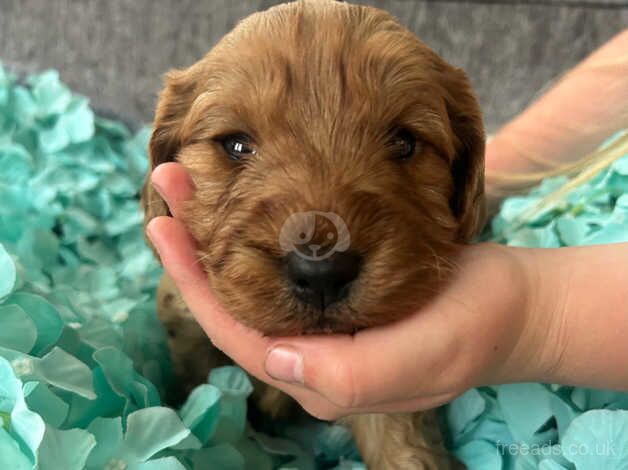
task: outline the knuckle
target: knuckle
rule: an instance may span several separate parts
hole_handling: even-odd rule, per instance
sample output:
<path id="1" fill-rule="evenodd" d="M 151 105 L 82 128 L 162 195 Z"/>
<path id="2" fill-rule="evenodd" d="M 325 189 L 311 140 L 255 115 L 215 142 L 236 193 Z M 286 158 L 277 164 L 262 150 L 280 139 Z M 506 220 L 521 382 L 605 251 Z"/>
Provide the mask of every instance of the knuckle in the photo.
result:
<path id="1" fill-rule="evenodd" d="M 362 403 L 362 395 L 356 379 L 354 368 L 338 362 L 333 371 L 333 386 L 329 393 L 329 399 L 336 405 L 342 408 L 347 409 L 357 408 Z"/>
<path id="2" fill-rule="evenodd" d="M 334 421 L 344 416 L 337 409 L 331 406 L 323 404 L 319 402 L 313 403 L 308 403 L 300 402 L 301 407 L 309 414 L 315 418 L 319 420 L 326 421 Z"/>

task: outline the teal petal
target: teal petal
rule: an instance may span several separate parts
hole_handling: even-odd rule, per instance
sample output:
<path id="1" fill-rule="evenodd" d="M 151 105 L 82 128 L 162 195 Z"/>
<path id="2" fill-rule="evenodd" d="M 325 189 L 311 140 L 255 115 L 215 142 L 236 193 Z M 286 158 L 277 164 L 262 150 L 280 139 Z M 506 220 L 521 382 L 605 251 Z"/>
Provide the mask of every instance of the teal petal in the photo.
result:
<path id="1" fill-rule="evenodd" d="M 8 297 L 5 303 L 8 305 L 15 304 L 22 308 L 30 317 L 37 327 L 37 340 L 31 351 L 32 355 L 39 355 L 47 353 L 61 335 L 63 328 L 63 323 L 57 311 L 52 304 L 51 304 L 42 297 L 37 295 L 23 292 L 17 292 Z"/>
<path id="2" fill-rule="evenodd" d="M 554 229 L 554 224 L 539 228 L 523 228 L 511 235 L 508 244 L 509 246 L 520 247 L 528 247 L 532 246 L 544 248 L 556 248 L 561 246 L 560 241 Z"/>
<path id="3" fill-rule="evenodd" d="M 42 152 L 48 154 L 52 154 L 61 150 L 70 144 L 70 138 L 66 131 L 61 124 L 60 120 L 57 120 L 53 127 L 40 129 L 38 136 L 39 142 L 39 147 Z"/>
<path id="4" fill-rule="evenodd" d="M 367 470 L 367 468 L 364 463 L 351 460 L 343 459 L 342 458 L 338 466 L 335 467 L 331 470 Z"/>
<path id="5" fill-rule="evenodd" d="M 43 116 L 62 113 L 71 102 L 72 95 L 69 89 L 60 81 L 58 72 L 53 70 L 49 70 L 41 74 L 29 77 L 28 82 L 32 89 L 32 95 L 38 107 L 40 115 Z"/>
<path id="6" fill-rule="evenodd" d="M 220 444 L 212 447 L 202 449 L 195 452 L 192 457 L 192 469 L 211 469 L 213 468 L 223 470 L 245 470 L 245 460 L 242 454 L 235 448 L 228 444 Z"/>
<path id="7" fill-rule="evenodd" d="M 121 204 L 117 207 L 113 217 L 106 221 L 104 225 L 107 234 L 112 236 L 121 234 L 137 226 L 138 227 L 142 225 L 144 219 L 142 214 L 138 207 L 138 202 L 135 200 L 130 200 Z"/>
<path id="8" fill-rule="evenodd" d="M 624 175 L 617 173 L 611 173 L 606 182 L 605 189 L 612 194 L 616 195 L 620 195 L 628 193 L 628 177 Z"/>
<path id="9" fill-rule="evenodd" d="M 177 444 L 170 447 L 171 450 L 184 450 L 182 451 L 197 450 L 203 448 L 204 443 L 203 443 L 191 432 L 187 437 L 182 440 Z"/>
<path id="10" fill-rule="evenodd" d="M 132 136 L 128 129 L 122 122 L 115 121 L 98 116 L 95 119 L 95 123 L 97 130 L 106 134 L 112 137 L 124 139 L 130 139 Z"/>
<path id="11" fill-rule="evenodd" d="M 626 223 L 610 223 L 603 227 L 599 230 L 587 237 L 585 239 L 582 244 L 587 245 L 608 244 L 613 243 L 620 243 L 628 241 L 628 222 Z"/>
<path id="12" fill-rule="evenodd" d="M 132 139 L 126 142 L 124 148 L 127 159 L 129 175 L 131 176 L 138 187 L 143 183 L 146 174 L 148 170 L 148 160 L 146 156 L 148 145 L 152 131 L 149 127 L 142 127 Z"/>
<path id="13" fill-rule="evenodd" d="M 278 470 L 316 470 L 316 464 L 311 456 L 302 455 L 286 463 L 281 465 Z M 340 468 L 350 469 L 351 467 L 346 462 L 342 462 Z M 362 466 L 363 467 L 352 467 L 355 468 L 359 468 L 363 469 L 366 467 Z"/>
<path id="14" fill-rule="evenodd" d="M 85 99 L 75 99 L 68 107 L 60 119 L 60 125 L 64 128 L 70 142 L 75 144 L 89 140 L 93 136 L 95 127 L 94 124 L 94 114 L 88 106 L 88 101 Z"/>
<path id="15" fill-rule="evenodd" d="M 0 181 L 9 184 L 23 184 L 31 175 L 33 167 L 33 159 L 29 152 L 21 145 L 16 143 L 3 146 L 0 146 L 0 168 L 2 168 L 2 172 L 0 172 Z"/>
<path id="16" fill-rule="evenodd" d="M 568 468 L 553 460 L 547 459 L 543 459 L 539 464 L 538 469 L 541 470 L 568 470 Z"/>
<path id="17" fill-rule="evenodd" d="M 245 398 L 249 396 L 253 390 L 251 382 L 247 374 L 240 368 L 236 366 L 225 366 L 217 368 L 211 370 L 209 377 L 209 383 L 216 386 L 222 392 L 226 395 L 237 397 Z"/>
<path id="18" fill-rule="evenodd" d="M 38 413 L 44 420 L 49 425 L 56 428 L 60 428 L 66 420 L 69 410 L 69 405 L 55 394 L 50 389 L 47 385 L 41 382 L 29 382 L 24 385 L 24 392 L 25 398 L 28 408 Z"/>
<path id="19" fill-rule="evenodd" d="M 4 428 L 0 427 L 0 468 L 9 470 L 33 470 L 33 463 L 21 450 L 19 445 L 7 432 Z"/>
<path id="20" fill-rule="evenodd" d="M 508 424 L 502 420 L 492 419 L 487 416 L 485 418 L 478 420 L 478 424 L 466 433 L 459 442 L 455 442 L 456 445 L 461 445 L 472 440 L 484 440 L 502 445 L 510 445 L 516 442 L 510 431 Z"/>
<path id="21" fill-rule="evenodd" d="M 624 392 L 584 388 L 575 388 L 571 393 L 570 397 L 573 404 L 581 410 L 599 409 L 603 408 L 612 409 L 628 409 L 628 395 Z"/>
<path id="22" fill-rule="evenodd" d="M 31 317 L 26 314 L 22 308 L 17 305 L 4 305 L 0 307 L 0 347 L 16 350 L 25 353 L 31 352 L 37 340 L 37 328 Z"/>
<path id="23" fill-rule="evenodd" d="M 222 392 L 223 396 L 220 405 L 220 413 L 217 427 L 212 438 L 212 442 L 221 442 L 234 443 L 241 439 L 245 428 L 247 408 L 247 404 L 246 400 L 252 391 L 252 386 L 248 377 L 244 371 L 238 367 L 232 366 L 226 366 L 214 369 L 210 372 L 209 379 L 210 384 L 214 385 Z"/>
<path id="24" fill-rule="evenodd" d="M 575 465 L 577 469 L 628 469 L 628 411 L 620 410 L 615 411 L 601 410 L 593 410 L 585 413 L 574 419 L 565 434 L 561 442 L 564 457 Z"/>
<path id="25" fill-rule="evenodd" d="M 89 399 L 95 399 L 95 395 L 92 383 L 92 374 L 89 368 L 82 362 L 58 347 L 54 347 L 48 354 L 41 358 L 31 356 L 12 350 L 0 348 L 0 355 L 11 361 L 11 365 L 17 375 L 24 380 L 40 380 L 59 388 L 79 395 Z"/>
<path id="26" fill-rule="evenodd" d="M 147 460 L 160 451 L 179 443 L 190 434 L 190 430 L 186 428 L 174 410 L 163 407 L 153 407 L 136 411 L 128 416 L 127 423 L 127 428 L 124 440 L 132 455 L 139 461 Z"/>
<path id="27" fill-rule="evenodd" d="M 493 445 L 485 441 L 478 440 L 474 440 L 455 450 L 454 451 L 455 456 L 464 464 L 468 470 L 502 470 L 502 456 L 500 451 Z"/>
<path id="28" fill-rule="evenodd" d="M 624 176 L 628 176 L 628 155 L 625 156 L 615 161 L 612 166 L 613 171 L 614 171 L 619 174 Z"/>
<path id="29" fill-rule="evenodd" d="M 55 347 L 36 364 L 36 371 L 38 371 L 40 376 L 50 384 L 65 390 L 75 393 L 88 399 L 94 399 L 96 396 L 93 386 L 91 369 L 82 362 L 58 347 Z"/>
<path id="30" fill-rule="evenodd" d="M 534 444 L 546 444 L 551 437 L 541 431 L 542 427 L 553 417 L 550 401 L 551 393 L 546 386 L 539 384 L 525 383 L 504 385 L 497 387 L 497 399 L 503 412 L 505 420 L 508 424 L 513 437 L 518 442 Z M 534 406 L 529 405 L 534 402 Z"/>
<path id="31" fill-rule="evenodd" d="M 452 434 L 454 440 L 459 438 L 482 414 L 486 408 L 486 403 L 483 397 L 477 389 L 471 389 L 451 402 L 447 408 L 447 420 L 449 432 Z"/>
<path id="32" fill-rule="evenodd" d="M 30 92 L 25 87 L 17 86 L 13 88 L 12 96 L 14 116 L 16 122 L 18 126 L 27 128 L 33 125 L 37 112 L 37 106 Z"/>
<path id="33" fill-rule="evenodd" d="M 153 460 L 135 465 L 133 469 L 140 470 L 186 470 L 186 467 L 179 462 L 175 457 L 165 457 L 159 459 Z M 214 468 L 220 468 L 219 466 Z"/>
<path id="34" fill-rule="evenodd" d="M 21 263 L 30 271 L 36 270 L 39 271 L 45 270 L 45 267 L 52 265 L 57 261 L 59 246 L 59 241 L 57 237 L 47 229 L 35 229 L 23 234 L 17 244 L 17 254 Z"/>
<path id="35" fill-rule="evenodd" d="M 87 429 L 95 438 L 97 444 L 90 454 L 87 461 L 87 468 L 92 469 L 102 469 L 112 457 L 119 454 L 123 441 L 122 421 L 120 417 L 112 418 L 104 418 L 100 417 L 93 420 Z"/>
<path id="36" fill-rule="evenodd" d="M 556 394 L 554 394 L 549 396 L 549 402 L 552 413 L 556 421 L 559 436 L 563 436 L 566 430 L 573 420 L 575 418 L 580 414 L 571 403 Z"/>
<path id="37" fill-rule="evenodd" d="M 218 425 L 218 421 L 220 405 L 219 401 L 223 394 L 215 385 L 203 384 L 194 389 L 181 409 L 180 415 L 183 422 L 202 443 L 206 443 L 212 435 Z"/>
<path id="38" fill-rule="evenodd" d="M 572 246 L 581 245 L 583 242 L 589 230 L 588 226 L 586 222 L 569 214 L 566 214 L 559 217 L 556 221 L 556 228 L 557 230 L 563 245 Z"/>
<path id="39" fill-rule="evenodd" d="M 89 454 L 96 444 L 94 436 L 88 432 L 80 429 L 60 430 L 47 426 L 44 438 L 38 452 L 39 470 L 83 470 Z"/>
<path id="40" fill-rule="evenodd" d="M 277 460 L 263 451 L 257 442 L 251 439 L 240 439 L 234 446 L 244 459 L 245 463 L 245 468 L 259 470 L 274 470 L 277 466 Z"/>
<path id="41" fill-rule="evenodd" d="M 121 397 L 123 397 L 130 401 L 131 411 L 134 409 L 153 406 L 159 404 L 159 397 L 156 388 L 152 384 L 142 377 L 134 370 L 132 362 L 125 354 L 120 351 L 110 347 L 106 347 L 98 350 L 93 354 L 94 359 L 100 366 L 109 384 L 114 392 Z"/>
<path id="42" fill-rule="evenodd" d="M 11 436 L 19 445 L 22 452 L 34 463 L 36 452 L 43 438 L 45 427 L 43 420 L 39 415 L 28 409 L 23 394 L 21 381 L 16 376 L 10 363 L 0 354 L 0 410 L 3 414 L 2 423 L 8 422 L 8 427 L 5 429 L 6 423 L 1 426 L 0 430 L 7 430 Z M 5 417 L 9 414 L 8 419 Z"/>
<path id="43" fill-rule="evenodd" d="M 111 322 L 104 320 L 106 319 L 96 317 L 89 320 L 81 326 L 78 332 L 81 340 L 96 350 L 103 350 L 95 357 L 106 365 L 110 364 L 108 357 L 113 355 L 114 353 L 109 354 L 107 348 L 118 349 L 122 349 L 122 339 L 117 331 L 112 328 Z M 126 370 L 128 366 L 128 359 L 123 359 L 122 364 Z M 115 361 L 119 357 L 114 357 L 111 361 Z M 105 368 L 108 370 L 107 365 Z"/>
<path id="44" fill-rule="evenodd" d="M 264 451 L 270 454 L 273 454 L 285 456 L 299 456 L 303 454 L 303 450 L 293 441 L 283 438 L 273 437 L 260 433 L 252 433 L 251 437 L 257 442 Z"/>
<path id="45" fill-rule="evenodd" d="M 316 456 L 321 456 L 330 461 L 335 461 L 340 459 L 344 456 L 356 454 L 355 448 L 350 431 L 344 426 L 340 424 L 332 424 L 324 423 L 313 436 L 314 444 L 314 452 Z M 292 438 L 291 434 L 286 434 Z"/>
<path id="46" fill-rule="evenodd" d="M 15 264 L 1 242 L 0 245 L 0 299 L 10 294 L 16 282 L 16 269 Z"/>
<path id="47" fill-rule="evenodd" d="M 77 250 L 83 259 L 95 262 L 97 264 L 101 265 L 108 264 L 112 264 L 116 262 L 115 253 L 111 244 L 105 244 L 105 242 L 101 240 L 88 241 L 84 236 L 77 241 Z"/>

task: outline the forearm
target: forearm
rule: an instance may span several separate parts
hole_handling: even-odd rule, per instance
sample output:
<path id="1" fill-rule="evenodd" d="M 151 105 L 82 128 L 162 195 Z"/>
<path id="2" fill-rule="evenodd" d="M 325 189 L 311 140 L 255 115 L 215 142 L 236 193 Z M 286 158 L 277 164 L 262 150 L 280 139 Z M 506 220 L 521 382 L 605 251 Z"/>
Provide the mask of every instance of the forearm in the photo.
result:
<path id="1" fill-rule="evenodd" d="M 628 126 L 628 30 L 625 30 L 595 52 L 567 74 L 542 97 L 500 131 L 487 147 L 486 159 L 487 188 L 490 195 L 496 185 L 495 176 L 501 173 L 531 173 L 550 169 L 554 165 L 580 158 L 594 150 L 600 143 L 614 132 Z"/>
<path id="2" fill-rule="evenodd" d="M 628 243 L 595 246 L 552 249 L 527 250 L 530 294 L 528 306 L 528 322 L 514 360 L 529 376 L 523 379 L 555 383 L 614 389 L 628 390 Z"/>

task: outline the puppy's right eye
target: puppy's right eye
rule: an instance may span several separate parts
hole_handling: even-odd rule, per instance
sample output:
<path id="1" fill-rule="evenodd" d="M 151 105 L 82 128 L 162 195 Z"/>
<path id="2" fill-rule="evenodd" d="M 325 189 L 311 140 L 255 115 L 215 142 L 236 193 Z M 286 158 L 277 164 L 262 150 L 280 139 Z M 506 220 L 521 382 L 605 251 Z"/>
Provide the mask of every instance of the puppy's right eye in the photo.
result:
<path id="1" fill-rule="evenodd" d="M 228 157 L 234 160 L 239 161 L 256 154 L 257 150 L 254 142 L 252 138 L 246 134 L 242 133 L 229 135 L 219 140 Z"/>
<path id="2" fill-rule="evenodd" d="M 416 138 L 411 131 L 402 128 L 397 130 L 391 141 L 391 144 L 394 160 L 404 161 L 410 159 L 415 153 L 417 149 L 417 142 Z"/>

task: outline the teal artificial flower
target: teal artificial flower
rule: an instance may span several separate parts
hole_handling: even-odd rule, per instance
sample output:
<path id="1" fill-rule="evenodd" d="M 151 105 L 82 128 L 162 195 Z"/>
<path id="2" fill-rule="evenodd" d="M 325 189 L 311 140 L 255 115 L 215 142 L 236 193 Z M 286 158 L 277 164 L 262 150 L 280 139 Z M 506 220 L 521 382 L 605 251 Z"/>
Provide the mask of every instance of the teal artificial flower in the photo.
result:
<path id="1" fill-rule="evenodd" d="M 20 470 L 33 470 L 37 462 L 37 451 L 43 439 L 45 430 L 45 424 L 41 416 L 29 409 L 26 404 L 21 380 L 16 376 L 9 361 L 0 356 L 0 468 Z"/>
<path id="2" fill-rule="evenodd" d="M 184 466 L 174 457 L 154 457 L 163 450 L 173 447 L 185 440 L 190 434 L 190 430 L 185 426 L 175 411 L 164 407 L 151 407 L 138 410 L 128 415 L 126 423 L 126 430 L 123 429 L 121 418 L 97 418 L 89 426 L 87 430 L 94 436 L 97 444 L 87 460 L 86 469 L 92 470 L 185 470 Z"/>

